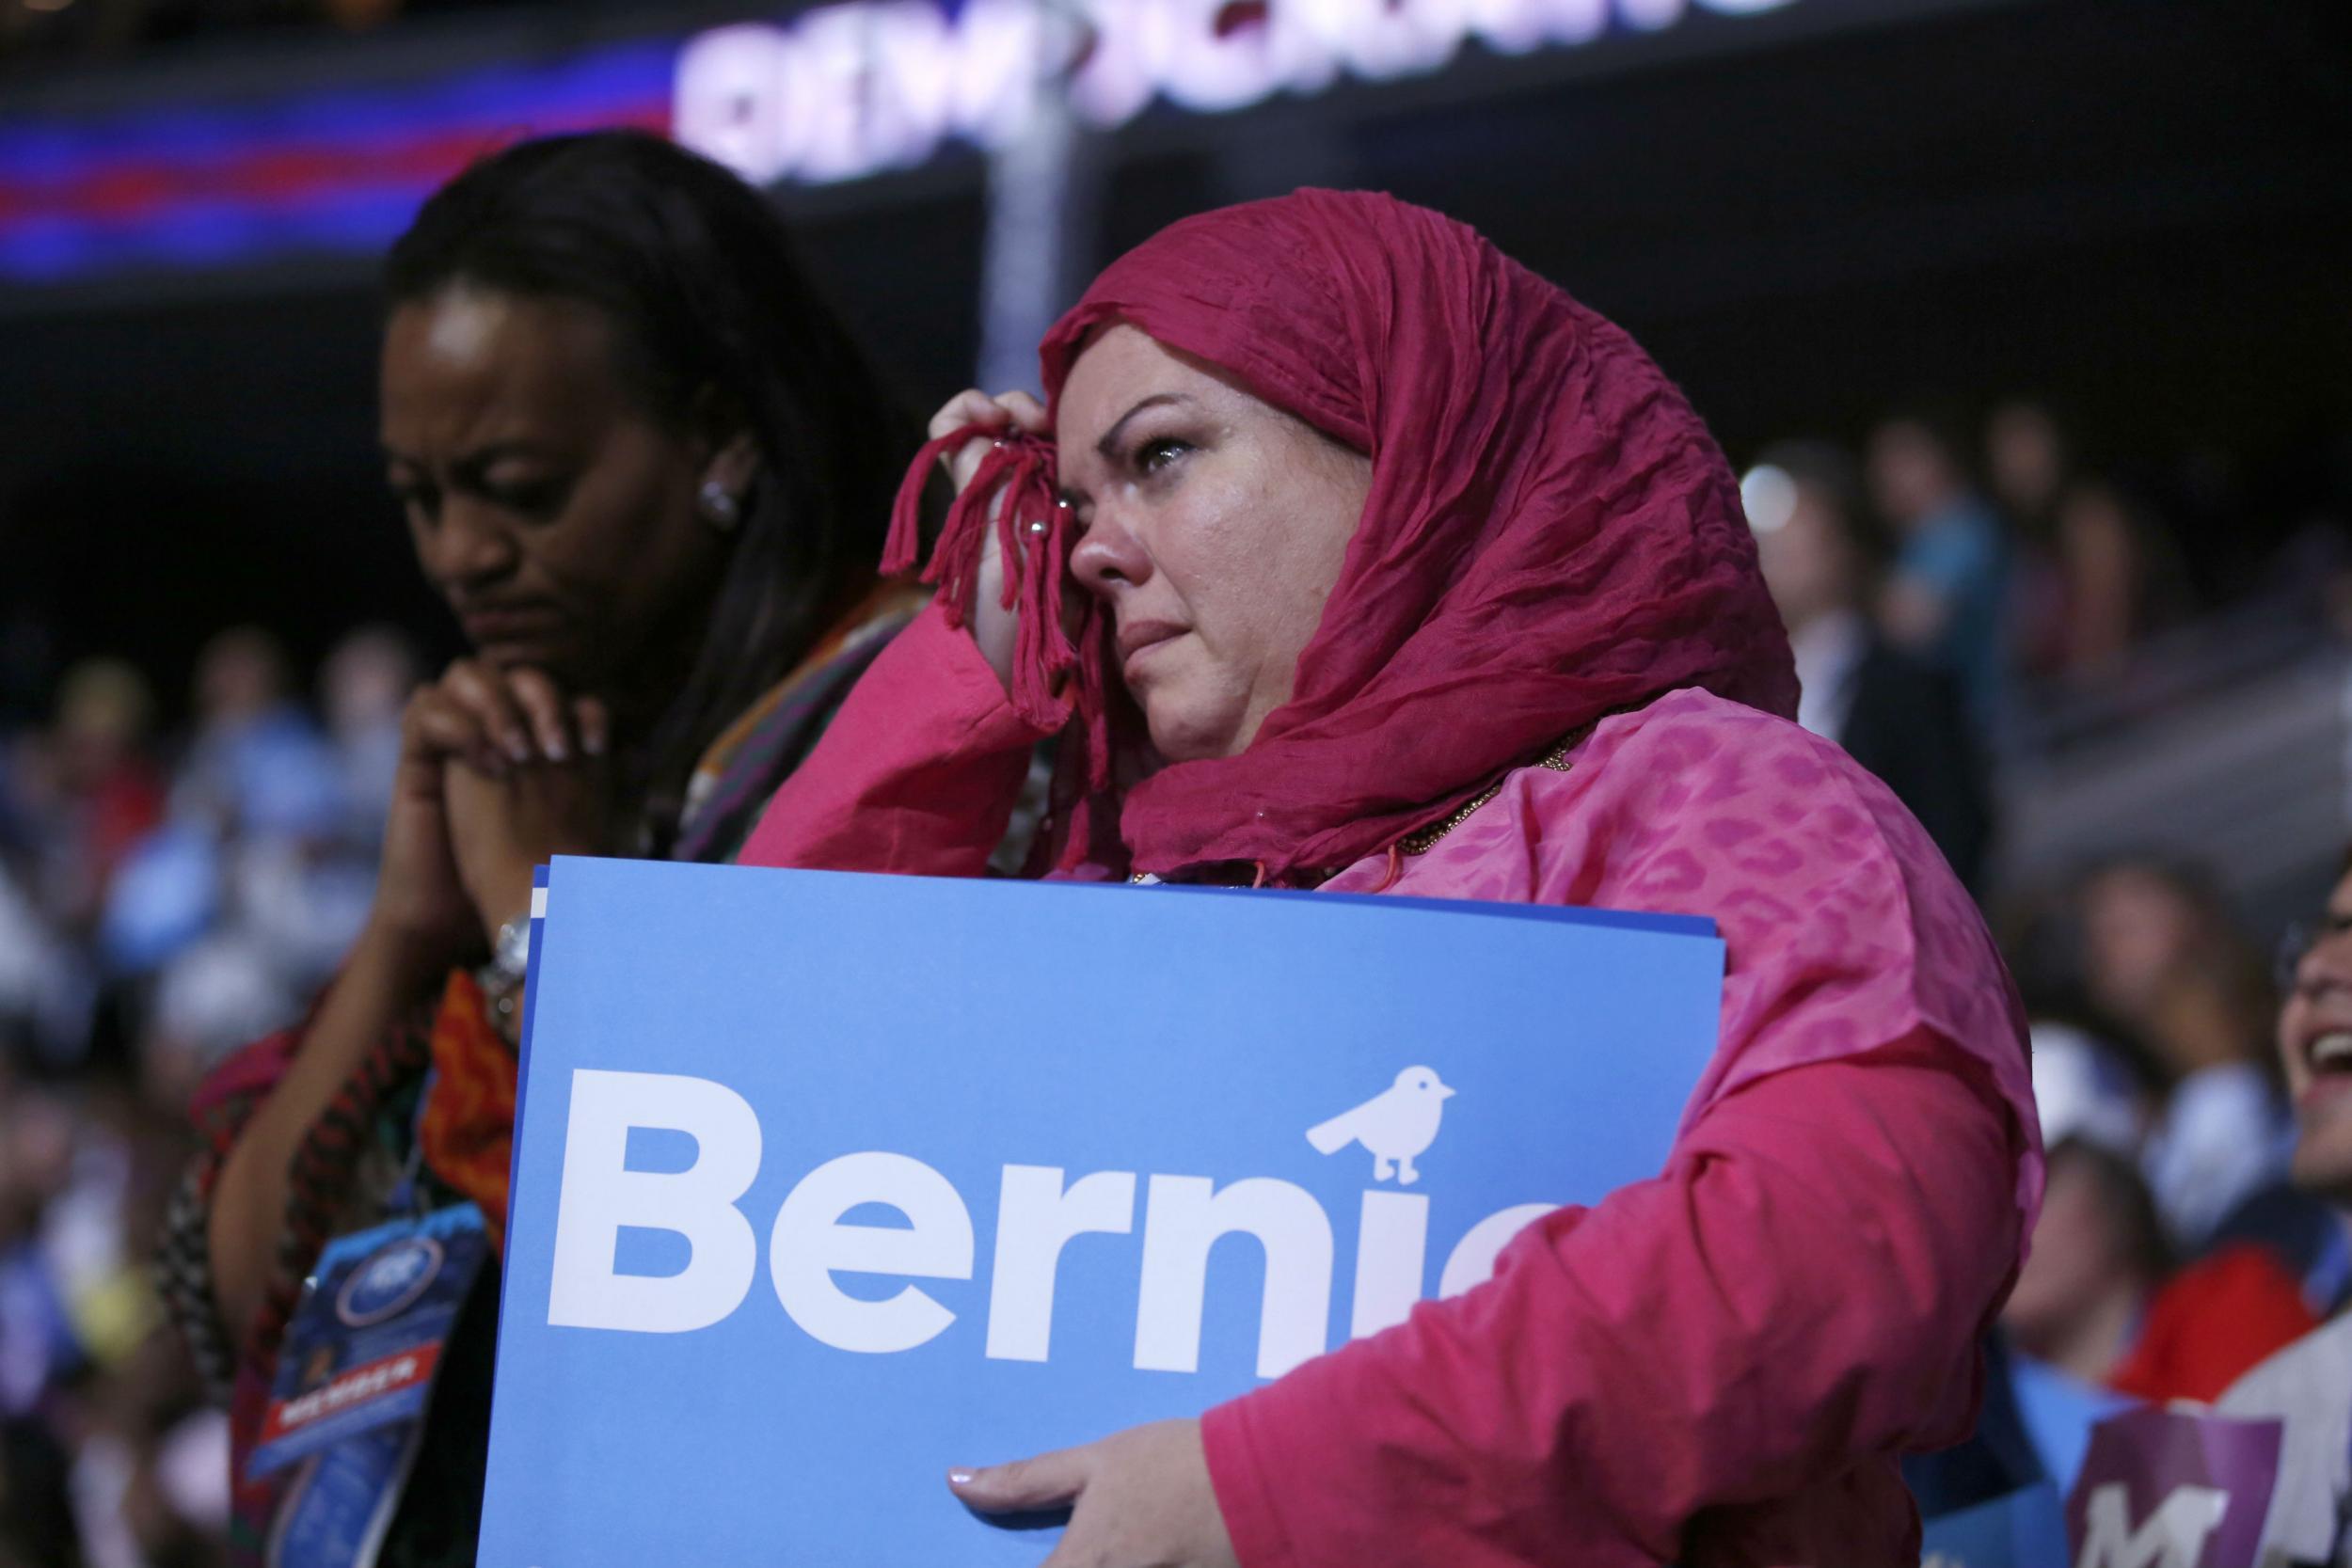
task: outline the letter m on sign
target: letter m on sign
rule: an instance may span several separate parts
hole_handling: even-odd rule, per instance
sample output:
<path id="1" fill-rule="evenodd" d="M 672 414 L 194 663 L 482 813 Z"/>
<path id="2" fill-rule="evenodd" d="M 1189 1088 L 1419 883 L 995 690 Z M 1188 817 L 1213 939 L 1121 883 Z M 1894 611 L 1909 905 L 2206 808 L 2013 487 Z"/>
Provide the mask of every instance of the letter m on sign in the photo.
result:
<path id="1" fill-rule="evenodd" d="M 2129 1518 L 2129 1486 L 2117 1481 L 2097 1487 L 2088 1495 L 2083 1516 L 2083 1535 L 2074 1568 L 2204 1568 L 2205 1548 L 2229 1511 L 2230 1499 L 2226 1492 L 2209 1486 L 2183 1486 L 2173 1491 L 2135 1528 Z"/>
<path id="2" fill-rule="evenodd" d="M 2283 1430 L 2280 1419 L 2227 1417 L 2200 1411 L 2138 1408 L 2114 1415 L 2095 1426 L 2066 1513 L 2074 1568 L 2250 1568 L 2262 1551 L 2261 1537 L 2277 1481 Z"/>

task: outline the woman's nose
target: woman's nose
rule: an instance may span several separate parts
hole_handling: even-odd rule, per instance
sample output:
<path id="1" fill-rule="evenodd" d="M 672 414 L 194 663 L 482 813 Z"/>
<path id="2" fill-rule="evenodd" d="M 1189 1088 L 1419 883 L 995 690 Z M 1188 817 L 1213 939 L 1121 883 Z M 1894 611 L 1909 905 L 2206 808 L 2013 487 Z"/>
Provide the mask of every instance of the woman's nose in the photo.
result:
<path id="1" fill-rule="evenodd" d="M 1120 586 L 1136 587 L 1150 578 L 1152 569 L 1151 558 L 1134 533 L 1117 515 L 1097 512 L 1070 556 L 1070 572 L 1084 588 L 1107 599 L 1113 597 Z"/>
<path id="2" fill-rule="evenodd" d="M 422 562 L 429 577 L 445 589 L 464 587 L 498 578 L 512 570 L 517 553 L 511 531 L 485 509 L 458 497 L 446 501 L 421 546 Z"/>

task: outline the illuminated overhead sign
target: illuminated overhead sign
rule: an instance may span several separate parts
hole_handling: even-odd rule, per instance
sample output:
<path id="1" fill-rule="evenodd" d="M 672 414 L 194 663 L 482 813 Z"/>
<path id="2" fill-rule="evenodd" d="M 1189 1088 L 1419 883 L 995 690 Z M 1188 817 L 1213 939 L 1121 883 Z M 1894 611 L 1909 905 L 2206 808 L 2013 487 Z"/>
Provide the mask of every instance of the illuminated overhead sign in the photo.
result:
<path id="1" fill-rule="evenodd" d="M 609 125 L 668 129 L 675 41 L 612 46 L 549 61 L 453 73 L 426 82 L 364 89 L 316 87 L 257 101 L 142 108 L 105 115 L 0 118 L 0 279 L 48 281 L 135 269 L 215 267 L 286 254 L 375 252 L 402 231 L 425 196 L 473 158 L 527 135 Z"/>
<path id="2" fill-rule="evenodd" d="M 1229 112 L 1281 93 L 1312 94 L 1345 77 L 1376 82 L 1438 70 L 1472 41 L 1503 55 L 1584 43 L 1613 30 L 1661 31 L 1698 13 L 1732 16 L 1782 9 L 1797 0 L 856 0 L 808 11 L 787 23 L 729 26 L 686 40 L 648 40 L 388 87 L 339 87 L 323 83 L 260 99 L 152 105 L 97 114 L 0 116 L 0 280 L 57 281 L 113 271 L 227 267 L 283 255 L 375 253 L 402 230 L 425 195 L 471 159 L 524 136 L 618 123 L 663 130 L 762 182 L 841 181 L 923 162 L 949 141 L 1000 148 L 1022 130 L 1049 83 L 1085 124 L 1118 126 L 1156 100 L 1189 112 Z"/>
<path id="3" fill-rule="evenodd" d="M 921 163 L 951 138 L 990 149 L 1007 144 L 1025 124 L 1042 82 L 1062 82 L 1073 113 L 1097 128 L 1120 125 L 1157 99 L 1197 113 L 1237 110 L 1280 93 L 1316 93 L 1344 75 L 1377 83 L 1438 70 L 1472 40 L 1502 55 L 1586 43 L 1615 27 L 1653 32 L 1680 23 L 1692 10 L 1739 16 L 1784 8 L 1797 0 L 969 0 L 952 16 L 928 0 L 858 0 L 808 12 L 788 24 L 738 24 L 697 35 L 680 51 L 675 87 L 675 136 L 757 181 L 837 181 Z"/>

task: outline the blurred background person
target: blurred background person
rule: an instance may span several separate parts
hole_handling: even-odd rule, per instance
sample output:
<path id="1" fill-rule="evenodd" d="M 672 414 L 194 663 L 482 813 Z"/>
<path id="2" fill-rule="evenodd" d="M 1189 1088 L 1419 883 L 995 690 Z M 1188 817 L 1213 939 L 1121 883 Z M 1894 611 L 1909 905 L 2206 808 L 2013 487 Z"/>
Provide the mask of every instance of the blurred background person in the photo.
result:
<path id="1" fill-rule="evenodd" d="M 382 832 L 396 775 L 400 715 L 418 677 L 413 655 L 405 639 L 381 627 L 361 629 L 338 642 L 322 664 L 317 703 L 326 723 L 305 734 L 302 754 L 306 782 L 298 798 L 291 794 L 274 811 L 241 813 L 226 851 L 225 917 L 210 936 L 211 952 L 191 951 L 175 958 L 173 968 L 198 962 L 212 976 L 222 974 L 221 946 L 242 951 L 297 996 L 307 996 L 328 979 L 363 927 L 373 896 Z M 289 1009 L 234 1036 L 241 1041 L 292 1021 Z M 215 1060 L 231 1041 L 224 1038 L 209 1053 Z M 162 987 L 172 990 L 167 970 Z"/>
<path id="2" fill-rule="evenodd" d="M 12 819 L 10 832 L 0 834 L 0 1015 L 12 1015 L 24 1029 L 24 1043 L 53 1068 L 83 1061 L 99 1045 L 93 1034 L 103 975 L 88 948 L 111 896 L 165 813 L 166 784 L 153 751 L 153 700 L 144 678 L 121 661 L 95 657 L 67 671 L 48 725 L 18 735 L 10 746 L 0 816 Z"/>
<path id="3" fill-rule="evenodd" d="M 2057 415 L 2041 400 L 2012 399 L 1996 405 L 1985 422 L 1985 468 L 1991 495 L 2007 524 L 2012 549 L 2009 634 L 2020 675 L 2074 689 L 2114 685 L 2130 674 L 2133 655 L 2150 637 L 2178 624 L 2190 609 L 2189 584 L 2178 550 L 2131 487 L 2081 463 Z"/>
<path id="4" fill-rule="evenodd" d="M 1762 572 L 1788 633 L 1802 690 L 1798 719 L 1806 728 L 1837 743 L 1886 784 L 1928 831 L 1965 886 L 1979 892 L 1993 825 L 1986 762 L 1954 676 L 1890 644 L 1867 610 L 1882 564 L 1862 522 L 1861 499 L 1851 462 L 1827 443 L 1789 442 L 1769 448 L 1741 482 L 1742 502 L 1756 537 Z"/>
<path id="5" fill-rule="evenodd" d="M 1995 405 L 1984 424 L 1983 465 L 1990 495 L 2008 526 L 2013 553 L 2009 595 L 2010 654 L 2019 674 L 2035 681 L 2054 677 L 2065 668 L 2069 640 L 2067 586 L 2058 541 L 2059 501 L 2074 472 L 2072 445 L 2054 411 L 2039 398 L 2011 398 Z"/>
<path id="6" fill-rule="evenodd" d="M 2007 602 L 2010 553 L 1999 517 L 1972 486 L 1959 443 L 1936 422 L 1925 415 L 1905 415 L 1883 421 L 1871 434 L 1867 453 L 1867 481 L 1872 504 L 1896 535 L 1894 554 L 1878 597 L 1882 629 L 1896 646 L 1927 659 L 1957 678 L 1972 717 L 1989 735 L 2000 717 L 2007 680 Z"/>
<path id="7" fill-rule="evenodd" d="M 2030 1253 L 2002 1314 L 2002 1324 L 2020 1352 L 2082 1384 L 2107 1386 L 2132 1352 L 2153 1296 L 2171 1268 L 2171 1251 L 2137 1164 L 2143 1132 L 2142 1116 L 2127 1075 L 2088 1037 L 2043 1024 L 2034 1032 L 2034 1077 L 2048 1164 L 2044 1197 Z"/>
<path id="8" fill-rule="evenodd" d="M 332 752 L 316 721 L 296 699 L 285 652 L 273 635 L 257 626 L 242 626 L 218 634 L 199 654 L 194 685 L 197 720 L 194 736 L 174 783 L 174 815 L 206 819 L 225 833 L 314 831 L 329 827 L 338 808 L 339 782 Z"/>
<path id="9" fill-rule="evenodd" d="M 342 817 L 342 786 L 332 751 L 314 721 L 294 696 L 285 654 L 273 637 L 259 627 L 241 626 L 217 634 L 199 653 L 191 689 L 195 720 L 190 741 L 173 774 L 167 819 L 135 847 L 112 887 L 102 923 L 102 945 L 109 965 L 121 975 L 151 976 L 215 927 L 233 919 L 234 884 L 248 854 L 267 860 L 279 848 L 332 840 Z M 348 927 L 326 932 L 326 940 L 349 940 Z"/>
<path id="10" fill-rule="evenodd" d="M 2266 1042 L 2276 1007 L 2266 966 L 2234 924 L 2209 876 L 2162 857 L 2142 855 L 2111 858 L 2077 879 L 2072 895 L 2079 929 L 2082 992 L 2100 1016 L 2127 1031 L 2158 1069 L 2166 1085 L 2144 1154 L 2143 1168 L 2173 1244 L 2190 1254 L 2205 1246 L 2230 1212 L 2275 1180 L 2286 1167 L 2292 1132 Z"/>
<path id="11" fill-rule="evenodd" d="M 148 1568 L 218 1562 L 218 1538 L 228 1501 L 225 1418 L 205 1406 L 201 1386 L 163 1318 L 151 1286 L 145 1242 L 158 1228 L 182 1145 L 171 1129 L 177 1116 L 142 1100 L 120 1080 L 104 1076 L 62 1086 L 15 1080 L 0 1066 L 0 1552 L 8 1548 L 12 1527 L 25 1530 L 15 1545 L 24 1563 Z"/>
<path id="12" fill-rule="evenodd" d="M 865 356 L 806 280 L 783 220 L 737 177 L 654 136 L 609 132 L 522 143 L 481 161 L 431 198 L 388 257 L 381 391 L 383 443 L 420 563 L 476 647 L 407 703 L 372 905 L 342 970 L 301 1027 L 254 1042 L 215 1071 L 197 1098 L 208 1147 L 174 1207 L 165 1246 L 167 1294 L 207 1370 L 233 1394 L 238 1548 L 250 1553 L 299 1489 L 245 1471 L 301 1279 L 330 1235 L 389 1218 L 394 1175 L 416 1169 L 432 1207 L 477 1206 L 495 1246 L 504 1217 L 532 870 L 557 852 L 724 860 L 864 667 L 922 602 L 916 591 L 876 583 L 874 565 L 914 433 Z M 469 1560 L 482 1493 L 497 1275 L 481 1273 L 444 1358 L 416 1469 L 405 1478 L 386 1549 L 390 1562 Z M 395 683 L 382 653 L 360 648 L 333 672 L 346 741 L 363 745 Z"/>
<path id="13" fill-rule="evenodd" d="M 2277 1488 L 2269 1508 L 2259 1568 L 2289 1568 L 2296 1562 L 2339 1562 L 2352 1539 L 2352 1315 L 2344 1312 L 2352 1283 L 2339 1276 L 2327 1324 L 2257 1367 L 2220 1398 L 2222 1414 L 2285 1422 Z M 2328 1206 L 2334 1244 L 2341 1250 L 2352 1223 L 2352 854 L 2315 921 L 2301 928 L 2286 954 L 2285 993 L 2273 1041 L 2295 1115 L 2296 1136 L 2290 1174 L 2296 1189 Z"/>
<path id="14" fill-rule="evenodd" d="M 2133 652 L 2154 633 L 2178 621 L 2185 595 L 2176 559 L 2139 508 L 2118 483 L 2087 477 L 2070 484 L 2060 499 L 2055 517 L 2063 636 L 2058 647 L 2055 673 L 2076 686 L 2113 680 L 2125 673 Z"/>
<path id="15" fill-rule="evenodd" d="M 392 626 L 374 625 L 351 633 L 328 655 L 319 676 L 320 700 L 342 777 L 348 833 L 372 852 L 376 847 L 389 806 L 401 745 L 401 721 L 405 704 L 420 677 L 419 658 L 407 637 Z"/>
<path id="16" fill-rule="evenodd" d="M 98 969 L 84 941 L 56 919 L 37 895 L 31 880 L 18 876 L 8 856 L 0 855 L 0 1043 L 8 1054 L 57 1069 L 85 1065 L 93 1048 L 98 999 Z"/>
<path id="17" fill-rule="evenodd" d="M 2073 1379 L 2153 1403 L 2178 1399 L 2211 1400 L 2262 1359 L 2307 1332 L 2317 1322 L 2293 1272 L 2265 1246 L 2234 1243 L 2180 1267 L 2138 1164 L 2146 1122 L 2146 1099 L 2125 1067 L 2090 1037 L 2063 1026 L 2042 1024 L 2033 1033 L 2035 1084 L 2048 1158 L 2046 1191 L 2029 1255 L 2001 1318 L 2018 1351 Z"/>
<path id="18" fill-rule="evenodd" d="M 44 837 L 56 856 L 48 905 L 75 928 L 85 928 L 101 909 L 117 870 L 132 848 L 163 817 L 165 783 L 151 752 L 154 703 L 144 677 L 120 660 L 100 658 L 83 661 L 68 672 L 61 688 L 50 748 L 54 817 Z"/>
<path id="19" fill-rule="evenodd" d="M 2061 492 L 2073 475 L 2073 453 L 2059 420 L 2046 404 L 2035 398 L 2011 398 L 1997 404 L 1985 420 L 1984 466 L 1990 499 L 2001 511 L 2017 537 L 2026 540 L 2046 539 L 2056 532 L 2056 514 Z"/>

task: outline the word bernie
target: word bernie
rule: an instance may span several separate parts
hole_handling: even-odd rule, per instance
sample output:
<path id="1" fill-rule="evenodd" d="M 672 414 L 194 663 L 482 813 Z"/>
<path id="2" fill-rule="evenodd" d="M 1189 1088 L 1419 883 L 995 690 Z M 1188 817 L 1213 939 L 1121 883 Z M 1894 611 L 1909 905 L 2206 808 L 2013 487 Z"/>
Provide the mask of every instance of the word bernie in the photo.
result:
<path id="1" fill-rule="evenodd" d="M 573 1071 L 546 1321 L 552 1326 L 654 1334 L 691 1333 L 728 1319 L 750 1296 L 758 1264 L 754 1224 L 739 1205 L 760 1169 L 763 1134 L 752 1105 L 728 1086 L 696 1076 L 582 1069 Z M 1050 1358 L 1057 1262 L 1074 1237 L 1135 1231 L 1139 1183 L 1145 1191 L 1132 1365 L 1140 1370 L 1197 1371 L 1211 1247 L 1225 1235 L 1251 1236 L 1265 1255 L 1255 1371 L 1269 1379 L 1327 1350 L 1336 1250 L 1331 1218 L 1312 1195 L 1294 1183 L 1258 1176 L 1218 1186 L 1206 1177 L 1099 1170 L 1073 1180 L 1057 1165 L 1004 1164 L 994 1199 L 985 1355 L 1038 1363 Z M 912 1282 L 882 1300 L 848 1293 L 834 1276 L 852 1274 L 912 1280 L 970 1280 L 976 1274 L 976 1220 L 968 1199 L 940 1171 L 907 1154 L 870 1150 L 834 1157 L 803 1175 L 783 1200 L 769 1233 L 769 1281 L 788 1318 L 814 1340 L 841 1351 L 878 1354 L 910 1351 L 940 1336 L 957 1314 Z M 1393 1190 L 1366 1190 L 1361 1196 L 1349 1328 L 1358 1338 L 1402 1322 L 1424 1292 L 1430 1200 Z M 1480 1219 L 1454 1243 L 1439 1275 L 1439 1295 L 1454 1296 L 1487 1279 L 1505 1243 L 1555 1206 L 1530 1202 Z M 684 1238 L 691 1254 L 683 1270 L 658 1277 L 616 1269 L 622 1229 L 663 1230 Z M 692 1164 L 673 1173 L 628 1169 L 626 1154 L 632 1128 L 685 1132 L 697 1146 Z M 896 1210 L 903 1226 L 852 1224 L 846 1216 L 868 1204 Z"/>

